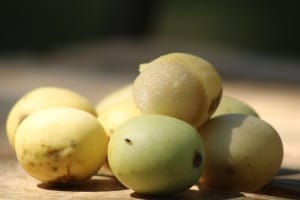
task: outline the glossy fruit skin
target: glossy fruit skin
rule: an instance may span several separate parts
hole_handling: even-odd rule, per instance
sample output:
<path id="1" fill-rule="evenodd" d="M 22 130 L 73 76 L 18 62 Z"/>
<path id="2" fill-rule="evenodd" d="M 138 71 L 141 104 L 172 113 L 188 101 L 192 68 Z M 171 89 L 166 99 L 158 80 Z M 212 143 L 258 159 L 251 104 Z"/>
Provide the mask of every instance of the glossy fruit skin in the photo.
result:
<path id="1" fill-rule="evenodd" d="M 16 153 L 18 161 L 28 174 L 40 181 L 51 184 L 74 184 L 86 180 L 96 173 L 105 161 L 107 153 L 108 138 L 102 126 L 94 116 L 87 112 L 81 110 L 68 107 L 54 107 L 38 111 L 28 116 L 19 126 L 16 133 Z"/>
<path id="2" fill-rule="evenodd" d="M 221 101 L 217 108 L 212 117 L 214 117 L 225 114 L 229 114 L 233 113 L 251 115 L 256 117 L 260 117 L 259 116 L 255 110 L 251 106 L 244 102 L 238 99 L 227 95 L 223 95 L 221 99 Z"/>
<path id="3" fill-rule="evenodd" d="M 183 121 L 171 117 L 160 115 L 141 115 L 127 121 L 120 126 L 111 137 L 108 148 L 108 160 L 112 171 L 118 180 L 127 187 L 139 193 L 155 195 L 169 195 L 184 191 L 196 183 L 202 172 L 204 156 L 205 157 L 202 140 L 195 128 Z"/>
<path id="4" fill-rule="evenodd" d="M 171 53 L 159 57 L 148 63 L 142 64 L 140 66 L 140 73 L 133 83 L 133 98 L 136 105 L 141 111 L 142 113 L 151 114 L 161 114 L 171 116 L 185 121 L 198 128 L 201 125 L 212 115 L 219 103 L 222 93 L 222 83 L 219 75 L 213 66 L 202 58 L 190 54 L 182 53 Z"/>
<path id="5" fill-rule="evenodd" d="M 263 120 L 253 116 L 241 114 L 228 114 L 213 118 L 207 122 L 204 126 L 198 130 L 203 139 L 206 152 L 206 157 L 205 166 L 201 180 L 203 184 L 210 188 L 241 192 L 252 192 L 257 190 L 267 184 L 276 174 L 280 168 L 283 157 L 283 145 L 280 137 L 276 130 Z"/>
<path id="6" fill-rule="evenodd" d="M 12 148 L 14 149 L 15 144 L 15 133 L 17 128 L 22 121 L 29 115 L 39 110 L 51 107 L 55 107 L 64 106 L 71 107 L 83 110 L 88 112 L 96 116 L 96 112 L 93 106 L 86 98 L 71 90 L 64 88 L 48 86 L 49 87 L 42 87 L 34 89 L 30 91 L 20 98 L 11 109 L 8 115 L 6 122 L 6 131 L 9 142 Z"/>
<path id="7" fill-rule="evenodd" d="M 111 136 L 117 127 L 123 123 L 125 121 L 131 118 L 141 114 L 140 110 L 136 107 L 133 101 L 131 87 L 132 89 L 131 85 L 122 88 L 110 94 L 109 94 L 100 101 L 99 102 L 96 107 L 97 113 L 98 113 L 98 117 L 97 117 L 100 122 L 104 127 L 108 136 Z"/>

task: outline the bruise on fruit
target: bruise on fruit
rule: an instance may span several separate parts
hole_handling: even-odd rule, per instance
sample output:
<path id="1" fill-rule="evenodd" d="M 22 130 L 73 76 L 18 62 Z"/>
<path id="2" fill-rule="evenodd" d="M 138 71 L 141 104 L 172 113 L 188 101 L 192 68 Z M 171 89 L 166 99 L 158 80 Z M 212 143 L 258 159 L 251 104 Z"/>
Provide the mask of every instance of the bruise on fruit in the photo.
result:
<path id="1" fill-rule="evenodd" d="M 46 152 L 46 156 L 47 156 L 53 159 L 54 160 L 58 160 L 60 156 L 60 152 L 65 148 L 60 148 L 56 149 L 53 149 L 49 150 Z"/>
<path id="2" fill-rule="evenodd" d="M 220 92 L 219 92 L 217 97 L 212 100 L 209 106 L 208 112 L 209 114 L 214 112 L 216 109 L 221 99 L 222 95 L 222 90 L 221 88 Z"/>
<path id="3" fill-rule="evenodd" d="M 53 172 L 57 172 L 58 170 L 59 169 L 55 166 L 52 166 L 51 169 Z"/>
<path id="4" fill-rule="evenodd" d="M 128 138 L 126 138 L 124 139 L 126 143 L 132 145 L 132 141 Z"/>
<path id="5" fill-rule="evenodd" d="M 66 168 L 66 174 L 62 176 L 57 177 L 56 179 L 48 182 L 48 184 L 54 184 L 52 185 L 63 184 L 69 184 L 75 182 L 76 182 L 76 177 L 71 175 L 70 169 L 71 165 L 68 165 Z M 53 171 L 53 168 L 52 169 Z"/>
<path id="6" fill-rule="evenodd" d="M 195 151 L 193 159 L 193 167 L 198 168 L 196 167 L 200 167 L 202 162 L 202 158 L 201 154 L 197 151 Z"/>

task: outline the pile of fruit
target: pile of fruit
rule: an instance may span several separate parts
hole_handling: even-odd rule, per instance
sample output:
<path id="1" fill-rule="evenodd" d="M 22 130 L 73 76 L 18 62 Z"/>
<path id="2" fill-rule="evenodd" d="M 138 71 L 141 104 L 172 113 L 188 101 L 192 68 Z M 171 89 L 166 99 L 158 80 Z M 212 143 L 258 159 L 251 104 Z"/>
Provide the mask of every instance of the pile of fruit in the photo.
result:
<path id="1" fill-rule="evenodd" d="M 87 99 L 76 93 L 67 89 L 54 87 L 45 87 L 34 89 L 22 97 L 12 108 L 7 119 L 7 133 L 10 144 L 14 148 L 19 163 L 32 177 L 49 184 L 82 184 L 98 172 L 100 168 L 104 166 L 111 171 L 118 181 L 127 187 L 139 193 L 155 195 L 169 195 L 185 191 L 199 181 L 205 187 L 223 190 L 245 192 L 258 190 L 269 182 L 276 174 L 280 168 L 283 156 L 283 146 L 279 135 L 273 127 L 259 117 L 255 110 L 245 103 L 231 97 L 222 94 L 222 81 L 219 74 L 210 63 L 199 57 L 184 53 L 171 53 L 160 57 L 148 63 L 140 65 L 139 74 L 132 84 L 123 87 L 100 100 L 98 104 L 94 107 Z"/>

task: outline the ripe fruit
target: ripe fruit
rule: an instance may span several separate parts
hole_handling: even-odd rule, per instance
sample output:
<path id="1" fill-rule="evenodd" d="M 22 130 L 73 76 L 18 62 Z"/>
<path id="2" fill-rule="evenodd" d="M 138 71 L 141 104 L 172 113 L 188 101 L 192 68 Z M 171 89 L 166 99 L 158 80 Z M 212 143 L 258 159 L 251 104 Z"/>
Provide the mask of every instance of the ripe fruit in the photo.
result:
<path id="1" fill-rule="evenodd" d="M 278 171 L 282 162 L 283 154 L 283 147 L 282 142 L 277 132 L 270 125 L 258 118 L 249 115 L 237 114 L 229 114 L 216 117 L 210 120 L 202 127 L 199 130 L 204 142 L 206 153 L 205 167 L 201 178 L 201 182 L 208 187 L 233 191 L 244 192 L 254 191 L 267 184 Z"/>
<path id="2" fill-rule="evenodd" d="M 218 74 L 211 64 L 200 58 L 189 54 L 181 53 L 172 53 L 160 57 L 147 64 L 142 64 L 140 68 L 140 73 L 134 82 L 133 87 L 133 98 L 136 105 L 141 111 L 142 113 L 161 114 L 171 116 L 185 121 L 196 127 L 198 127 L 209 118 L 216 108 L 219 102 L 222 92 L 222 85 L 221 80 Z"/>
<path id="3" fill-rule="evenodd" d="M 131 93 L 131 85 L 129 85 L 105 97 L 104 99 L 100 101 L 96 107 L 96 109 L 98 113 L 98 119 L 100 122 L 104 127 L 108 136 L 111 136 L 117 127 L 125 121 L 140 114 L 140 112 L 136 107 L 133 101 Z"/>
<path id="4" fill-rule="evenodd" d="M 108 139 L 102 126 L 94 116 L 87 112 L 77 109 L 66 107 L 57 107 L 40 110 L 30 115 L 20 124 L 17 130 L 15 145 L 17 158 L 22 167 L 33 177 L 43 182 L 55 184 L 61 184 L 76 183 L 87 179 L 96 173 L 104 162 L 106 158 Z"/>
<path id="5" fill-rule="evenodd" d="M 254 109 L 249 105 L 235 98 L 228 96 L 223 95 L 220 103 L 213 115 L 212 117 L 214 117 L 225 114 L 236 113 L 251 115 L 258 117 L 258 115 Z"/>
<path id="6" fill-rule="evenodd" d="M 39 110 L 47 108 L 52 107 L 64 106 L 77 108 L 88 112 L 96 116 L 96 112 L 91 104 L 87 99 L 76 93 L 70 90 L 62 88 L 54 87 L 43 87 L 32 90 L 19 99 L 16 103 L 12 108 L 7 118 L 6 124 L 7 136 L 9 140 L 10 145 L 14 148 L 15 144 L 15 133 L 17 128 L 22 121 L 29 115 Z"/>
<path id="7" fill-rule="evenodd" d="M 186 190 L 194 184 L 200 177 L 203 166 L 204 152 L 202 140 L 195 128 L 183 121 L 171 117 L 160 115 L 140 115 L 125 122 L 119 127 L 111 137 L 108 148 L 108 160 L 112 171 L 118 180 L 127 187 L 139 193 L 150 194 L 172 194 Z"/>

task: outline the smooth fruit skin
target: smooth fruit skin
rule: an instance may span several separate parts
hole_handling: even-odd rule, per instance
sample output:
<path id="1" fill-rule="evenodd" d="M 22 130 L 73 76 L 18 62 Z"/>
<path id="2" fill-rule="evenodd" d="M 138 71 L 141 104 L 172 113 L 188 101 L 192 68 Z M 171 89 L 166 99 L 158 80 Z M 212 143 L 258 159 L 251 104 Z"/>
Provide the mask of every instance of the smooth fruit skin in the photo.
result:
<path id="1" fill-rule="evenodd" d="M 264 121 L 253 116 L 241 114 L 229 114 L 216 117 L 208 121 L 204 126 L 198 130 L 203 139 L 205 147 L 206 153 L 205 167 L 201 178 L 201 182 L 208 187 L 225 190 L 241 192 L 251 192 L 257 190 L 267 184 L 276 174 L 280 168 L 283 157 L 283 145 L 280 137 L 274 128 Z"/>
<path id="2" fill-rule="evenodd" d="M 186 121 L 196 127 L 196 128 L 202 125 L 213 113 L 219 104 L 222 93 L 222 81 L 220 76 L 214 67 L 214 66 L 205 60 L 195 55 L 184 53 L 170 53 L 161 56 L 148 63 L 142 64 L 140 66 L 140 73 L 133 85 L 133 97 L 138 108 L 144 113 L 165 114 Z M 185 88 L 181 87 L 180 89 L 186 92 L 181 94 L 178 91 L 174 94 L 174 86 L 178 80 L 183 80 L 183 76 L 188 71 L 194 78 L 189 77 L 189 80 L 195 79 L 198 85 L 197 88 L 190 82 L 188 81 L 181 83 Z M 182 76 L 181 77 L 174 75 L 173 71 L 183 75 Z M 185 105 L 186 110 L 181 110 L 180 105 Z M 187 93 L 194 90 L 195 96 Z M 159 102 L 162 104 L 160 108 L 157 108 Z M 170 72 L 163 74 L 166 70 L 167 68 Z M 168 105 L 170 105 L 170 109 L 173 113 L 168 110 Z M 172 95 L 168 95 L 169 91 Z M 177 114 L 173 112 L 177 110 Z M 166 84 L 167 81 L 170 84 Z"/>
<path id="3" fill-rule="evenodd" d="M 228 95 L 223 95 L 221 99 L 221 101 L 216 110 L 212 116 L 213 117 L 219 116 L 220 115 L 233 113 L 251 115 L 257 117 L 259 117 L 256 111 L 249 105 L 244 102 L 233 97 L 227 96 Z"/>
<path id="4" fill-rule="evenodd" d="M 111 136 L 114 132 L 117 127 L 127 120 L 131 118 L 141 114 L 139 110 L 135 105 L 133 101 L 131 87 L 131 85 L 127 86 L 126 86 L 119 90 L 108 95 L 102 100 L 97 104 L 96 109 L 98 113 L 98 119 L 105 129 L 108 136 Z"/>
<path id="5" fill-rule="evenodd" d="M 71 90 L 63 88 L 50 86 L 48 87 L 42 87 L 34 89 L 23 96 L 19 99 L 11 109 L 8 115 L 6 122 L 6 131 L 9 142 L 13 149 L 15 145 L 15 133 L 17 128 L 22 121 L 29 115 L 39 110 L 51 107 L 55 107 L 64 106 L 77 108 L 88 112 L 96 116 L 96 112 L 92 104 L 84 97 Z"/>
<path id="6" fill-rule="evenodd" d="M 111 137 L 108 148 L 108 160 L 113 173 L 120 182 L 127 187 L 139 193 L 155 195 L 169 195 L 184 191 L 197 182 L 201 174 L 204 163 L 203 162 L 205 156 L 202 141 L 195 128 L 185 122 L 172 117 L 160 115 L 140 115 L 125 122 L 119 127 Z"/>
<path id="7" fill-rule="evenodd" d="M 100 100 L 99 101 L 96 105 L 96 110 L 98 115 L 108 108 L 106 107 L 110 107 L 113 105 L 117 104 L 122 101 L 125 100 L 132 98 L 132 84 L 128 84 L 128 85 L 123 86 L 108 94 Z"/>
<path id="8" fill-rule="evenodd" d="M 17 130 L 16 137 L 16 152 L 17 158 L 21 166 L 33 177 L 43 182 L 54 184 L 67 184 L 80 182 L 86 180 L 96 173 L 105 161 L 107 153 L 108 138 L 102 126 L 94 116 L 87 112 L 77 109 L 66 107 L 57 107 L 40 110 L 27 117 L 20 125 Z"/>

